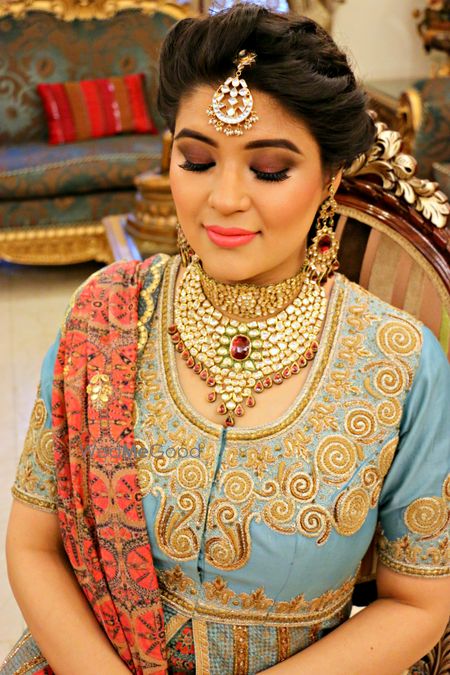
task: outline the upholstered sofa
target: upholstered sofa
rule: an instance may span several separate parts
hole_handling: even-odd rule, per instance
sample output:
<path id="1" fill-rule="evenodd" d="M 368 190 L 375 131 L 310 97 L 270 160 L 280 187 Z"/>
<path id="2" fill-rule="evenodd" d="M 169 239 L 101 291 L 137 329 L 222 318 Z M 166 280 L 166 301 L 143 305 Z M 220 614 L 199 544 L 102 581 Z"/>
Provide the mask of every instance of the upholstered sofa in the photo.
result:
<path id="1" fill-rule="evenodd" d="M 162 124 L 156 110 L 157 59 L 162 40 L 174 22 L 188 13 L 183 7 L 149 0 L 55 0 L 12 0 L 0 4 L 0 259 L 26 263 L 60 264 L 91 259 L 108 261 L 111 256 L 101 224 L 102 216 L 131 211 L 135 194 L 133 179 L 138 173 L 156 168 L 160 165 Z M 150 113 L 158 129 L 159 134 L 126 134 L 58 145 L 49 145 L 43 106 L 36 89 L 39 84 L 132 74 L 145 73 L 145 93 Z"/>

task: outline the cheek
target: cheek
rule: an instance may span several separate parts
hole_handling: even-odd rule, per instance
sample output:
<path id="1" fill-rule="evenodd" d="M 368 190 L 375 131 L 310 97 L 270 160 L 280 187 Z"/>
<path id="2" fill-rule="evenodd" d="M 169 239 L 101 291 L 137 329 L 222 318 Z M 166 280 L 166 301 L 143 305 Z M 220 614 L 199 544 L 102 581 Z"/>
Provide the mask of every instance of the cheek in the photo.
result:
<path id="1" fill-rule="evenodd" d="M 318 207 L 321 202 L 322 188 L 321 176 L 306 172 L 293 175 L 290 179 L 274 185 L 270 185 L 261 191 L 261 199 L 260 204 L 261 214 L 268 228 L 277 232 L 282 228 L 286 235 L 291 227 L 298 237 L 299 228 L 308 230 L 312 223 Z"/>
<path id="2" fill-rule="evenodd" d="M 196 174 L 185 171 L 172 161 L 169 174 L 171 190 L 174 203 L 178 214 L 181 219 L 183 216 L 188 217 L 196 212 L 203 201 L 203 192 L 201 188 L 201 177 Z"/>

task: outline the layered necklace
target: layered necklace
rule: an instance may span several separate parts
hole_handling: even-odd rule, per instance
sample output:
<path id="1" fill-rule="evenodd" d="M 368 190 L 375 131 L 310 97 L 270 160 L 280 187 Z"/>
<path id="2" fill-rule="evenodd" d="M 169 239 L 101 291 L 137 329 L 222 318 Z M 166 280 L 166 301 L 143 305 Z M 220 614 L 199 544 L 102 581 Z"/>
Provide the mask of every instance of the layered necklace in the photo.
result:
<path id="1" fill-rule="evenodd" d="M 225 284 L 217 281 L 205 273 L 197 255 L 185 271 L 175 300 L 174 313 L 175 323 L 168 327 L 170 338 L 188 367 L 200 377 L 210 389 L 207 399 L 224 418 L 224 427 L 234 426 L 236 417 L 244 416 L 246 408 L 255 407 L 259 395 L 274 385 L 280 385 L 287 379 L 301 371 L 314 357 L 318 349 L 318 336 L 326 313 L 326 296 L 324 288 L 302 269 L 296 276 L 273 285 Z M 233 314 L 231 319 L 223 313 Z"/>

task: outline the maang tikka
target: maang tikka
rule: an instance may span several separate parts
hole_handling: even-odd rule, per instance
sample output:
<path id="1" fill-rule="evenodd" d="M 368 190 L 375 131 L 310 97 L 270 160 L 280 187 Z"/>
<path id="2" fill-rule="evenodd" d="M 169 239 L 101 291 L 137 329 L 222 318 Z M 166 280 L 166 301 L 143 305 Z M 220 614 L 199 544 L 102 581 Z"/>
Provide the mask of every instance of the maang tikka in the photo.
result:
<path id="1" fill-rule="evenodd" d="M 259 118 L 253 109 L 253 98 L 245 80 L 241 78 L 242 70 L 256 61 L 256 53 L 241 50 L 234 62 L 237 66 L 235 74 L 227 78 L 224 83 L 220 85 L 214 94 L 211 106 L 207 109 L 207 113 L 210 117 L 209 123 L 213 125 L 218 132 L 222 132 L 229 136 L 236 135 L 241 136 L 245 130 L 250 129 Z"/>

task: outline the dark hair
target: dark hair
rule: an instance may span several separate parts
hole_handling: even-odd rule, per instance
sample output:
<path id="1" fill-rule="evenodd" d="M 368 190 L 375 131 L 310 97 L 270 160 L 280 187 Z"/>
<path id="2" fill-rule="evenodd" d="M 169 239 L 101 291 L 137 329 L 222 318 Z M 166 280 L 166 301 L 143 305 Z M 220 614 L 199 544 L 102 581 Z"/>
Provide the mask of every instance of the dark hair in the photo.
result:
<path id="1" fill-rule="evenodd" d="M 347 166 L 361 153 L 366 151 L 373 143 L 375 131 L 374 124 L 366 109 L 367 101 L 365 93 L 358 85 L 346 57 L 325 30 L 312 20 L 301 16 L 276 14 L 256 4 L 238 3 L 230 9 L 211 16 L 181 19 L 170 31 L 163 44 L 160 59 L 160 80 L 158 98 L 158 108 L 170 130 L 174 130 L 180 99 L 199 85 L 208 84 L 216 87 L 233 72 L 233 62 L 240 50 L 245 49 L 256 52 L 258 60 L 250 67 L 246 68 L 243 75 L 249 86 L 271 95 L 282 105 L 305 123 L 319 145 L 323 167 L 331 169 Z"/>

